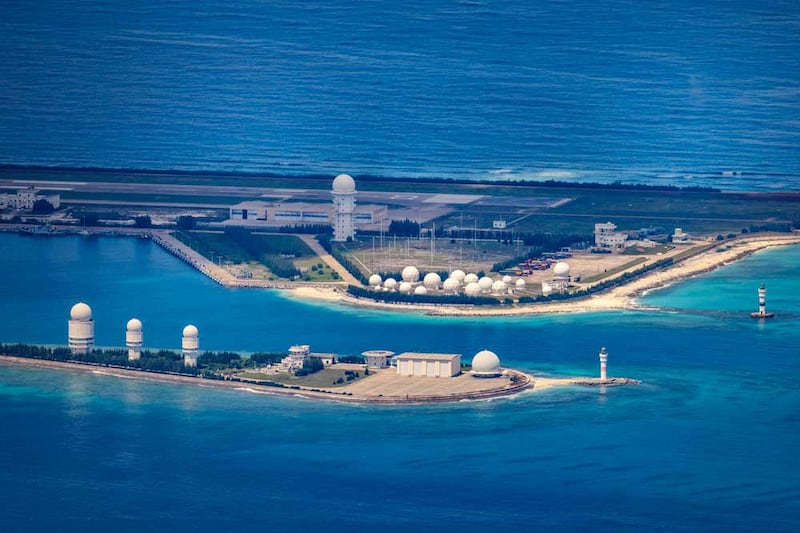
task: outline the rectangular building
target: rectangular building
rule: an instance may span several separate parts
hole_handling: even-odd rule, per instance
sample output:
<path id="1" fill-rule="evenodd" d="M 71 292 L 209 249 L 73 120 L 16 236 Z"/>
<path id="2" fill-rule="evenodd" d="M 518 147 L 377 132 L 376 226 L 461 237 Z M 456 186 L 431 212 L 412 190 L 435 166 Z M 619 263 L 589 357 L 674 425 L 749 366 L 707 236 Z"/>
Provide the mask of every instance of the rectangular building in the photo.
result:
<path id="1" fill-rule="evenodd" d="M 401 376 L 416 377 L 440 377 L 449 378 L 459 375 L 461 365 L 461 354 L 449 354 L 427 353 L 405 352 L 394 357 L 397 364 L 397 374 Z"/>

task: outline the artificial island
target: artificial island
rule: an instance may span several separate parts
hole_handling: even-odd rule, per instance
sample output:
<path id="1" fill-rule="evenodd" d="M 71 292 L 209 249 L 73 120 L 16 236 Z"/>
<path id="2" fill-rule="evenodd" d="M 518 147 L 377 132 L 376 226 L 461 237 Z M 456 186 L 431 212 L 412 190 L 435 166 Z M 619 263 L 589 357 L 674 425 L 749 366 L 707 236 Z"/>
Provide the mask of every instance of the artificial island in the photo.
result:
<path id="1" fill-rule="evenodd" d="M 559 386 L 613 386 L 640 383 L 636 379 L 609 377 L 607 371 L 608 352 L 604 346 L 599 353 L 599 375 L 594 377 L 544 377 L 501 366 L 500 357 L 486 348 L 478 351 L 467 364 L 459 353 L 394 352 L 377 349 L 367 350 L 358 355 L 344 355 L 311 352 L 309 345 L 294 345 L 283 353 L 257 353 L 243 357 L 234 352 L 200 352 L 199 328 L 189 323 L 182 330 L 180 351 L 162 350 L 144 350 L 143 323 L 132 317 L 125 326 L 125 348 L 97 349 L 94 344 L 95 324 L 91 308 L 81 301 L 71 308 L 68 323 L 68 346 L 55 348 L 24 345 L 0 345 L 0 363 L 29 365 L 83 370 L 127 377 L 232 388 L 268 394 L 280 394 L 354 403 L 401 404 L 435 403 L 490 399 L 514 396 L 526 391 L 546 389 Z"/>

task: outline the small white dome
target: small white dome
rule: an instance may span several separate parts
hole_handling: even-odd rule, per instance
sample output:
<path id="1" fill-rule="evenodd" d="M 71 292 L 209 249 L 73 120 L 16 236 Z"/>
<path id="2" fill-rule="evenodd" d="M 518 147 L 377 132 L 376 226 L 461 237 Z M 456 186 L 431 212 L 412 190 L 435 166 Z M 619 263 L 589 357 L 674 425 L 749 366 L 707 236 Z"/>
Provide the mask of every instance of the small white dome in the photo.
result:
<path id="1" fill-rule="evenodd" d="M 183 336 L 186 337 L 198 337 L 199 333 L 198 328 L 193 325 L 189 324 L 183 330 Z"/>
<path id="2" fill-rule="evenodd" d="M 381 276 L 377 274 L 372 274 L 369 278 L 368 282 L 369 286 L 376 287 L 381 285 L 382 281 Z"/>
<path id="3" fill-rule="evenodd" d="M 480 287 L 477 282 L 473 282 L 467 284 L 463 292 L 468 296 L 473 297 L 480 295 L 481 291 Z"/>
<path id="4" fill-rule="evenodd" d="M 384 287 L 389 290 L 394 290 L 397 286 L 397 282 L 394 278 L 388 277 L 384 282 Z"/>
<path id="5" fill-rule="evenodd" d="M 462 270 L 458 269 L 451 272 L 449 277 L 455 279 L 460 283 L 464 281 L 466 275 Z"/>
<path id="6" fill-rule="evenodd" d="M 499 281 L 494 281 L 492 285 L 492 291 L 495 292 L 500 293 L 505 291 L 506 289 L 506 285 L 507 284 L 502 281 L 498 280 Z"/>
<path id="7" fill-rule="evenodd" d="M 521 289 L 525 288 L 526 284 L 526 282 L 524 279 L 520 278 L 515 283 L 515 285 L 517 289 Z"/>
<path id="8" fill-rule="evenodd" d="M 403 281 L 413 283 L 419 280 L 419 271 L 416 267 L 412 266 L 408 266 L 403 269 L 401 276 Z"/>
<path id="9" fill-rule="evenodd" d="M 88 321 L 92 319 L 92 312 L 90 307 L 86 303 L 80 302 L 71 307 L 70 316 L 72 320 L 79 321 Z"/>
<path id="10" fill-rule="evenodd" d="M 498 357 L 494 352 L 487 350 L 482 350 L 473 357 L 471 365 L 472 367 L 472 372 L 478 374 L 500 374 L 500 361 Z"/>
<path id="11" fill-rule="evenodd" d="M 512 279 L 510 275 L 505 275 L 504 277 L 503 275 L 502 281 L 507 285 L 511 283 L 512 281 Z"/>
<path id="12" fill-rule="evenodd" d="M 338 193 L 355 193 L 355 181 L 350 175 L 346 174 L 339 174 L 333 181 L 332 188 L 333 192 Z"/>
<path id="13" fill-rule="evenodd" d="M 541 286 L 542 294 L 546 295 L 552 292 L 553 288 L 552 287 L 549 283 L 542 281 Z"/>
<path id="14" fill-rule="evenodd" d="M 553 271 L 555 276 L 560 277 L 569 277 L 570 273 L 570 268 L 568 264 L 564 262 L 558 262 L 555 266 Z"/>
<path id="15" fill-rule="evenodd" d="M 424 295 L 428 292 L 425 286 L 421 285 L 418 285 L 414 290 L 414 294 L 417 295 Z"/>
<path id="16" fill-rule="evenodd" d="M 126 329 L 129 331 L 141 331 L 142 329 L 142 323 L 139 319 L 133 318 L 127 322 Z"/>
<path id="17" fill-rule="evenodd" d="M 408 294 L 411 293 L 413 287 L 412 283 L 407 281 L 404 281 L 399 284 L 399 292 L 404 294 Z"/>
<path id="18" fill-rule="evenodd" d="M 449 291 L 453 292 L 457 291 L 460 287 L 460 283 L 457 279 L 450 277 L 444 281 L 443 286 L 442 286 L 445 291 Z"/>
<path id="19" fill-rule="evenodd" d="M 437 289 L 442 282 L 441 278 L 438 274 L 434 272 L 430 272 L 425 275 L 423 279 L 423 283 L 427 288 L 432 289 Z"/>
<path id="20" fill-rule="evenodd" d="M 482 291 L 487 291 L 492 289 L 493 282 L 491 278 L 485 276 L 479 279 L 478 284 Z"/>
<path id="21" fill-rule="evenodd" d="M 465 275 L 464 279 L 462 280 L 464 284 L 470 284 L 468 283 L 478 282 L 478 277 L 475 273 L 470 273 Z"/>

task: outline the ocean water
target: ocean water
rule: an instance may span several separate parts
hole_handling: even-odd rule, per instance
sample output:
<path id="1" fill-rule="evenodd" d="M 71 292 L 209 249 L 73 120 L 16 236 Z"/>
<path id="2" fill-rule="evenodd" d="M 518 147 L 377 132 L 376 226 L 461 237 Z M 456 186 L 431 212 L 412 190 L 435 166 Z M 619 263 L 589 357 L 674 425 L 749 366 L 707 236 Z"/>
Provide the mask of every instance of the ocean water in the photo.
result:
<path id="1" fill-rule="evenodd" d="M 368 531 L 445 531 L 530 530 L 796 531 L 800 526 L 800 392 L 795 384 L 800 368 L 800 264 L 797 247 L 765 251 L 731 266 L 646 296 L 644 302 L 666 307 L 659 311 L 484 319 L 426 317 L 412 314 L 372 313 L 346 307 L 299 302 L 270 291 L 225 291 L 150 243 L 133 239 L 33 238 L 0 233 L 0 341 L 64 343 L 69 307 L 79 298 L 91 303 L 95 313 L 99 344 L 121 344 L 125 320 L 134 315 L 143 319 L 146 345 L 174 347 L 187 320 L 199 325 L 201 347 L 240 350 L 284 349 L 293 342 L 311 343 L 313 349 L 355 353 L 369 348 L 447 350 L 470 355 L 485 347 L 496 351 L 507 365 L 551 375 L 595 374 L 599 346 L 608 346 L 610 374 L 642 378 L 643 385 L 602 390 L 572 387 L 526 394 L 515 399 L 417 407 L 355 406 L 71 372 L 0 366 L 0 531 L 41 530 Z M 755 288 L 765 280 L 775 320 L 760 323 L 746 317 L 756 302 Z"/>
<path id="2" fill-rule="evenodd" d="M 565 2 L 412 0 L 406 2 L 337 0 L 326 2 L 214 0 L 133 3 L 119 0 L 89 0 L 81 2 L 7 0 L 0 23 L 0 163 L 330 174 L 347 171 L 353 174 L 582 181 L 615 181 L 712 186 L 738 190 L 800 190 L 800 4 L 792 0 L 635 2 L 615 0 Z"/>

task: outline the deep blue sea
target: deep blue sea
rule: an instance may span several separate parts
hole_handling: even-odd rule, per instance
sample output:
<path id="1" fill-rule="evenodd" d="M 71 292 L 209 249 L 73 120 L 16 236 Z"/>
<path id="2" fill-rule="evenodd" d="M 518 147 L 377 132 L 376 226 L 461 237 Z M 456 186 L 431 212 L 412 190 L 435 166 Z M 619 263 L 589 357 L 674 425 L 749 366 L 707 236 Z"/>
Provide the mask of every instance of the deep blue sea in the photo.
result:
<path id="1" fill-rule="evenodd" d="M 596 374 L 598 349 L 608 346 L 610 374 L 642 378 L 643 385 L 600 390 L 575 387 L 530 393 L 511 400 L 418 407 L 353 406 L 74 372 L 0 366 L 0 531 L 164 531 L 530 531 L 542 529 L 585 531 L 796 531 L 800 529 L 800 285 L 800 247 L 771 250 L 644 298 L 664 310 L 490 319 L 446 318 L 377 312 L 297 301 L 270 290 L 225 290 L 146 240 L 68 237 L 45 239 L 0 233 L 0 340 L 65 344 L 69 307 L 82 299 L 94 308 L 99 345 L 122 345 L 127 318 L 142 318 L 146 345 L 177 348 L 182 326 L 191 321 L 199 327 L 202 349 L 283 350 L 293 343 L 310 343 L 315 350 L 354 354 L 370 348 L 461 352 L 468 356 L 486 347 L 497 352 L 506 365 L 550 375 Z M 763 280 L 768 286 L 768 306 L 778 317 L 764 324 L 746 316 L 756 305 L 756 288 Z"/>
<path id="2" fill-rule="evenodd" d="M 615 181 L 711 186 L 735 190 L 800 190 L 800 4 L 795 0 L 556 1 L 352 0 L 310 1 L 212 0 L 140 2 L 117 0 L 4 0 L 0 28 L 0 163 L 171 169 L 259 171 L 289 174 L 360 174 L 575 181 Z"/>

